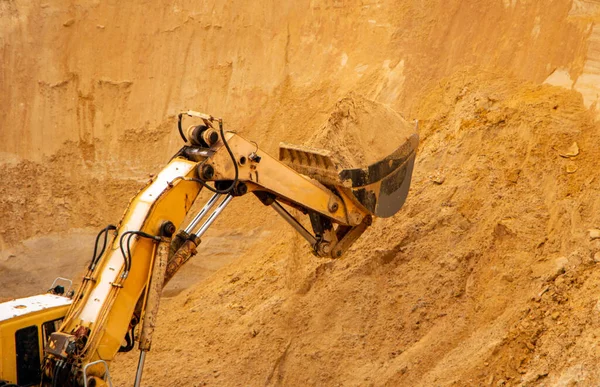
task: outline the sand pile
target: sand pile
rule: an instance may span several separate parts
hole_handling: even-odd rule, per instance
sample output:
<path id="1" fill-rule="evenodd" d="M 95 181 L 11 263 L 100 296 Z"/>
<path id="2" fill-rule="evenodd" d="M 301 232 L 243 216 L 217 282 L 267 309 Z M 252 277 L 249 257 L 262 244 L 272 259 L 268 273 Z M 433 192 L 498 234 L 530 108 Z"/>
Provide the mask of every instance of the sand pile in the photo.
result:
<path id="1" fill-rule="evenodd" d="M 234 263 L 223 268 L 208 279 L 163 304 L 154 350 L 148 357 L 145 382 L 148 386 L 171 385 L 502 385 L 566 383 L 590 384 L 599 377 L 592 366 L 599 357 L 592 342 L 600 331 L 595 257 L 600 249 L 600 239 L 591 240 L 589 230 L 600 225 L 597 164 L 600 150 L 596 127 L 577 93 L 550 86 L 539 86 L 483 73 L 473 78 L 461 72 L 427 92 L 418 115 L 424 119 L 412 190 L 404 209 L 391 219 L 378 219 L 342 260 L 321 260 L 310 255 L 303 242 L 281 223 L 282 237 L 265 239 Z M 124 384 L 134 368 L 136 354 L 120 357 L 113 368 L 119 384 Z"/>
<path id="2" fill-rule="evenodd" d="M 317 130 L 313 129 L 314 133 L 307 141 L 306 145 L 325 149 L 331 151 L 333 156 L 340 164 L 341 168 L 348 168 L 365 167 L 376 162 L 395 151 L 415 130 L 415 125 L 411 125 L 397 112 L 385 105 L 368 99 L 361 95 L 355 93 L 351 93 L 337 102 L 325 124 Z"/>

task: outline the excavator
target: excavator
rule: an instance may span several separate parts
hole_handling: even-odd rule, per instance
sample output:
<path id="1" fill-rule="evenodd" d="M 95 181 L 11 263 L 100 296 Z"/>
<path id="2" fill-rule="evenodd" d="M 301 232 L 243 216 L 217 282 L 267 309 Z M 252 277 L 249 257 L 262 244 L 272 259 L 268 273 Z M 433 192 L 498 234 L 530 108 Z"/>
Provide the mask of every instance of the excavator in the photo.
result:
<path id="1" fill-rule="evenodd" d="M 259 149 L 257 145 L 234 132 L 224 130 L 222 119 L 193 110 L 178 114 L 178 131 L 185 144 L 156 176 L 132 198 L 120 222 L 103 228 L 97 236 L 93 256 L 76 291 L 69 291 L 62 285 L 53 285 L 49 293 L 0 303 L 0 386 L 87 387 L 112 386 L 109 365 L 118 353 L 134 350 L 136 341 L 140 352 L 134 386 L 140 386 L 146 354 L 151 348 L 162 289 L 176 273 L 197 251 L 201 238 L 233 199 L 251 193 L 263 204 L 272 208 L 304 238 L 316 256 L 333 259 L 341 257 L 372 223 L 373 217 L 391 217 L 402 207 L 408 195 L 419 137 L 414 133 L 390 155 L 364 168 L 343 168 L 331 151 L 288 144 L 280 144 L 278 160 Z M 197 214 L 188 214 L 202 189 L 210 190 L 212 195 Z M 184 118 L 195 123 L 183 131 L 182 122 Z M 296 209 L 298 216 L 308 216 L 301 223 L 289 210 Z"/>

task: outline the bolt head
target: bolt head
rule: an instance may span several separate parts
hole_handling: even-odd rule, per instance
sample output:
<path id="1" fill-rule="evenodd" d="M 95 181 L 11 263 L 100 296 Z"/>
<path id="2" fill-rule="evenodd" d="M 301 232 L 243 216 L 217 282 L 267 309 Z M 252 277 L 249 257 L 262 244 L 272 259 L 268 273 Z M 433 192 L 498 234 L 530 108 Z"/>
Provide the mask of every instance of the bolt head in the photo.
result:
<path id="1" fill-rule="evenodd" d="M 207 164 L 206 164 L 202 166 L 201 175 L 201 177 L 205 180 L 209 180 L 213 178 L 214 176 L 214 169 L 211 165 Z"/>
<path id="2" fill-rule="evenodd" d="M 336 202 L 332 202 L 334 203 L 331 203 L 329 207 L 329 211 L 332 212 L 332 213 L 337 211 L 339 207 L 339 206 Z"/>

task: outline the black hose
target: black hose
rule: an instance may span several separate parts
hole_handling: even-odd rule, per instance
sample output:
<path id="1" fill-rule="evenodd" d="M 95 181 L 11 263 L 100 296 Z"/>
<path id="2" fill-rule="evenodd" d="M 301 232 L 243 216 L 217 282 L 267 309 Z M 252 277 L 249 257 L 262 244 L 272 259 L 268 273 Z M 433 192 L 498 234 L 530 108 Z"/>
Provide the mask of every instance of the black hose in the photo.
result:
<path id="1" fill-rule="evenodd" d="M 108 231 L 117 229 L 117 227 L 113 225 L 109 225 L 99 232 L 96 238 L 95 243 L 94 251 L 92 260 L 89 266 L 89 270 L 93 270 L 96 266 L 97 262 L 105 251 L 108 237 Z M 104 233 L 104 237 L 103 246 L 99 254 L 97 254 L 98 243 L 100 239 Z"/>
<path id="2" fill-rule="evenodd" d="M 188 141 L 183 132 L 182 127 L 182 119 L 183 113 L 179 113 L 181 114 L 178 114 L 178 127 L 179 133 L 182 138 L 184 142 L 186 142 Z"/>
<path id="3" fill-rule="evenodd" d="M 52 380 L 52 387 L 57 387 L 58 385 L 58 376 L 60 369 L 61 365 L 57 365 L 55 362 L 55 366 L 53 371 Z"/>
<path id="4" fill-rule="evenodd" d="M 119 243 L 119 246 L 123 257 L 125 262 L 125 269 L 123 275 L 125 276 L 126 274 L 124 273 L 128 273 L 129 261 L 128 257 L 129 257 L 125 252 L 124 248 L 123 247 L 123 241 L 127 233 L 123 233 L 121 236 Z M 129 244 L 129 239 L 128 242 Z"/>
<path id="5" fill-rule="evenodd" d="M 132 233 L 128 235 L 126 243 L 126 251 L 128 258 L 128 262 L 129 262 L 126 272 L 127 270 L 127 274 L 130 271 L 132 263 L 131 244 L 131 240 L 136 234 L 134 233 Z"/>
<path id="6" fill-rule="evenodd" d="M 223 123 L 221 119 L 219 121 L 219 130 L 225 146 L 231 158 L 234 167 L 235 173 L 234 179 L 231 185 L 226 191 L 230 192 L 234 190 L 237 184 L 238 180 L 238 176 L 239 174 L 237 162 L 226 139 L 224 134 Z"/>
<path id="7" fill-rule="evenodd" d="M 126 231 L 120 236 L 119 246 L 125 262 L 125 269 L 123 273 L 123 278 L 126 278 L 131 268 L 132 261 L 131 254 L 130 245 L 132 236 L 138 236 L 154 240 L 155 241 L 160 241 L 160 237 L 154 236 L 150 234 L 140 231 Z M 126 244 L 126 250 L 123 246 L 123 242 L 126 236 L 127 237 Z"/>
<path id="8" fill-rule="evenodd" d="M 198 183 L 209 190 L 214 193 L 222 194 L 226 194 L 230 193 L 234 190 L 237 185 L 239 176 L 239 172 L 237 163 L 232 151 L 225 137 L 223 127 L 222 120 L 219 120 L 219 128 L 222 139 L 227 151 L 229 154 L 233 164 L 235 173 L 234 179 L 231 185 L 226 189 L 220 189 L 214 188 L 207 184 L 206 181 L 198 178 L 190 178 L 185 180 L 193 181 Z M 209 159 L 207 159 L 200 164 L 201 165 Z"/>
<path id="9" fill-rule="evenodd" d="M 231 185 L 226 189 L 220 189 L 214 188 L 207 184 L 206 181 L 198 178 L 191 178 L 185 180 L 197 182 L 209 190 L 214 193 L 222 194 L 226 194 L 230 193 L 234 190 L 237 185 L 238 181 L 239 173 L 237 162 L 225 137 L 222 119 L 219 119 L 219 128 L 220 134 L 227 151 L 230 156 L 234 167 L 235 175 Z M 188 141 L 183 132 L 182 127 L 182 117 L 184 113 L 180 113 L 178 116 L 178 128 L 180 135 L 184 141 L 184 143 Z M 203 163 L 207 161 L 204 159 Z"/>
<path id="10" fill-rule="evenodd" d="M 108 225 L 105 229 L 104 237 L 103 246 L 100 252 L 97 257 L 97 260 L 101 258 L 107 247 L 108 231 L 113 231 L 117 229 L 118 228 L 114 225 Z"/>
<path id="11" fill-rule="evenodd" d="M 103 233 L 105 233 L 106 229 L 107 228 L 104 228 L 98 233 L 96 238 L 95 240 L 93 256 L 91 261 L 88 267 L 89 270 L 92 270 L 95 264 L 95 262 L 97 255 L 97 250 L 99 241 Z"/>
<path id="12" fill-rule="evenodd" d="M 126 345 L 119 348 L 118 352 L 122 353 L 125 352 L 130 352 L 134 347 L 135 342 L 134 341 L 134 327 L 136 326 L 132 326 L 129 332 L 125 335 Z"/>

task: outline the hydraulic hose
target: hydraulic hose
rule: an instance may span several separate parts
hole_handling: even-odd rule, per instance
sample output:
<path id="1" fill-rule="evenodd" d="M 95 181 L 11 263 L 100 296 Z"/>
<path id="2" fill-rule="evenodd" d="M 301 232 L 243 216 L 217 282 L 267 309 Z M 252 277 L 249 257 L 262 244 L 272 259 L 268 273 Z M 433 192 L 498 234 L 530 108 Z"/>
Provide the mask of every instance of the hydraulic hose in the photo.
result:
<path id="1" fill-rule="evenodd" d="M 115 230 L 118 228 L 111 224 L 106 227 L 98 233 L 95 242 L 93 257 L 88 268 L 93 271 L 98 261 L 104 252 L 106 248 L 108 237 L 108 231 Z M 100 238 L 104 235 L 103 245 L 101 250 L 99 254 L 97 254 L 98 245 Z"/>
<path id="2" fill-rule="evenodd" d="M 231 193 L 237 185 L 239 176 L 239 172 L 237 163 L 234 155 L 231 149 L 225 136 L 223 125 L 223 120 L 219 118 L 219 131 L 225 147 L 232 161 L 234 168 L 235 175 L 231 185 L 226 189 L 222 189 L 214 188 L 209 185 L 204 180 L 197 178 L 185 179 L 183 180 L 189 181 L 193 181 L 198 183 L 209 190 L 214 193 L 225 194 Z M 180 113 L 178 116 L 178 127 L 179 133 L 182 138 L 185 142 L 189 142 L 188 141 L 183 132 L 182 125 L 182 117 L 184 113 Z"/>

